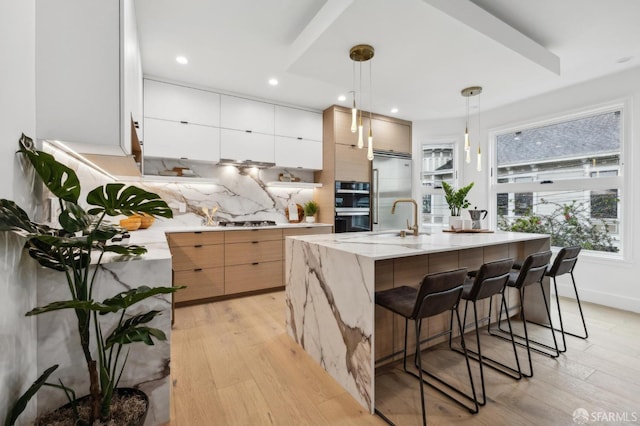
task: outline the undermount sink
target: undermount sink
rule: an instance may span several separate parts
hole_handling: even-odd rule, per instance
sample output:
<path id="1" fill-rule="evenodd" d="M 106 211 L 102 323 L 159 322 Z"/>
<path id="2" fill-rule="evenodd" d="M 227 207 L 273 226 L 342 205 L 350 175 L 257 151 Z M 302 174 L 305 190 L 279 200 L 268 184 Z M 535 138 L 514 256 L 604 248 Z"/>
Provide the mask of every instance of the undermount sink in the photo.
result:
<path id="1" fill-rule="evenodd" d="M 372 237 L 377 238 L 388 238 L 393 237 L 400 238 L 413 238 L 417 237 L 413 235 L 412 231 L 408 230 L 405 231 L 405 235 L 406 236 L 402 237 L 401 232 L 403 231 L 382 231 L 379 233 L 373 234 Z M 426 232 L 419 232 L 418 236 L 426 235 L 430 235 L 430 233 Z"/>

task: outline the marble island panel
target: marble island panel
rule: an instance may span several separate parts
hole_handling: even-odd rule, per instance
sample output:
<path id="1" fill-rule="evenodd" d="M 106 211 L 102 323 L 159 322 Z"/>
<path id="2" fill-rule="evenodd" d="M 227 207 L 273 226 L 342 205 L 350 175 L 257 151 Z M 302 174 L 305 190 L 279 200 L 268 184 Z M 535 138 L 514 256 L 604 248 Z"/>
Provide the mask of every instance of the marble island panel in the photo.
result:
<path id="1" fill-rule="evenodd" d="M 509 257 L 522 259 L 528 254 L 549 248 L 549 235 L 500 232 L 483 234 L 457 234 L 445 233 L 400 237 L 397 232 L 380 233 L 351 233 L 311 235 L 288 237 L 285 244 L 286 324 L 288 334 L 346 390 L 361 404 L 373 414 L 375 406 L 375 365 L 377 360 L 394 359 L 399 351 L 398 338 L 404 332 L 384 325 L 382 320 L 393 321 L 392 317 L 377 316 L 375 304 L 375 291 L 402 285 L 417 285 L 424 274 L 443 271 L 460 267 L 477 268 L 484 262 Z M 429 324 L 425 332 L 434 335 L 442 332 L 448 321 L 439 319 Z M 536 308 L 543 303 L 535 301 Z"/>

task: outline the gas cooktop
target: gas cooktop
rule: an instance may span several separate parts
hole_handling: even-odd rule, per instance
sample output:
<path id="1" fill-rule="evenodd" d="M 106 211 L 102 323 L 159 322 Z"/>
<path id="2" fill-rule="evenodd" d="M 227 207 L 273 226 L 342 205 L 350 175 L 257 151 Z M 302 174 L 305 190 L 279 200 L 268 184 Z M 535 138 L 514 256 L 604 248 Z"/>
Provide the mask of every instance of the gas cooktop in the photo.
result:
<path id="1" fill-rule="evenodd" d="M 220 226 L 227 227 L 251 227 L 272 226 L 276 226 L 276 222 L 267 220 L 255 220 L 251 221 L 238 221 L 220 222 Z"/>

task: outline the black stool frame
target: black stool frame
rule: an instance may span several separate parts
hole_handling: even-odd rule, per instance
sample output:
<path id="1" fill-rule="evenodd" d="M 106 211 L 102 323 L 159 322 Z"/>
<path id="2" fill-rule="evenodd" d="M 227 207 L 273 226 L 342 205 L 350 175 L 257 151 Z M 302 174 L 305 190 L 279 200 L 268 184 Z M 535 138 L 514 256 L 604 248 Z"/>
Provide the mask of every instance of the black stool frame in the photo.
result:
<path id="1" fill-rule="evenodd" d="M 474 414 L 478 412 L 479 406 L 471 373 L 471 369 L 468 356 L 465 356 L 472 396 L 451 385 L 422 367 L 420 333 L 423 319 L 449 311 L 451 315 L 450 323 L 452 326 L 454 310 L 461 336 L 464 335 L 458 309 L 459 303 L 463 288 L 463 282 L 467 269 L 463 269 L 428 275 L 423 278 L 420 288 L 430 285 L 430 279 L 437 279 L 438 276 L 459 275 L 461 284 L 446 290 L 426 293 L 421 300 L 416 299 L 412 315 L 406 315 L 391 307 L 376 301 L 379 305 L 391 310 L 395 313 L 405 317 L 405 326 L 403 356 L 403 371 L 420 381 L 420 390 L 423 425 L 427 425 L 424 393 L 424 384 L 428 385 L 467 409 L 470 413 Z M 418 371 L 418 375 L 407 369 L 407 351 L 409 319 L 414 319 L 416 344 L 414 359 L 414 365 Z M 473 403 L 472 408 L 449 393 L 425 379 L 425 375 L 435 380 Z M 422 342 L 427 342 L 431 340 L 453 332 L 451 326 L 449 330 L 435 336 L 431 336 Z M 388 424 L 393 424 L 383 413 L 375 408 L 375 413 L 385 420 Z M 463 338 L 460 342 L 466 355 L 466 347 Z M 385 292 L 391 292 L 403 289 L 399 287 Z"/>

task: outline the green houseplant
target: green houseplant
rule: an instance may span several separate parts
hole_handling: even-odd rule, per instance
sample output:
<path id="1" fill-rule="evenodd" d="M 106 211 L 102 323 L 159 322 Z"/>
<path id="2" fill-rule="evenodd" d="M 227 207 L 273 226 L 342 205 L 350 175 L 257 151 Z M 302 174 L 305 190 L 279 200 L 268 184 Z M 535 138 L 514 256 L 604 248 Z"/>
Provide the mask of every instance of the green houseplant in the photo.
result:
<path id="1" fill-rule="evenodd" d="M 107 421 L 111 416 L 111 406 L 117 386 L 125 366 L 128 352 L 123 350 L 126 345 L 137 342 L 153 345 L 155 340 L 167 340 L 163 332 L 148 325 L 161 311 L 154 310 L 129 314 L 126 310 L 143 300 L 156 295 L 175 292 L 178 288 L 140 286 L 114 295 L 102 301 L 93 300 L 94 289 L 99 283 L 95 278 L 105 253 L 137 257 L 147 252 L 143 246 L 108 243 L 112 238 L 122 233 L 122 229 L 106 222 L 107 216 L 142 214 L 172 218 L 172 211 L 159 196 L 137 187 L 116 183 L 99 186 L 88 193 L 86 201 L 90 207 L 87 211 L 78 204 L 81 188 L 78 177 L 72 169 L 57 161 L 51 154 L 35 150 L 32 139 L 22 135 L 18 152 L 27 159 L 50 192 L 58 199 L 61 213 L 58 218 L 61 228 L 54 228 L 31 221 L 26 213 L 12 200 L 0 199 L 0 231 L 17 233 L 26 239 L 25 249 L 40 265 L 64 273 L 69 291 L 69 299 L 51 302 L 27 312 L 27 316 L 38 315 L 60 310 L 73 310 L 84 359 L 78 361 L 77 369 L 86 369 L 90 407 L 87 418 L 79 419 L 74 392 L 65 386 L 62 380 L 58 384 L 46 383 L 47 378 L 57 366 L 49 368 L 9 412 L 5 424 L 12 425 L 29 400 L 41 386 L 53 386 L 64 390 L 73 407 L 75 423 L 91 425 L 96 421 Z"/>
<path id="2" fill-rule="evenodd" d="M 442 185 L 445 195 L 445 199 L 447 203 L 450 210 L 451 216 L 457 217 L 461 215 L 461 210 L 470 206 L 470 203 L 466 197 L 469 192 L 475 183 L 472 182 L 468 185 L 463 187 L 456 190 L 450 185 L 443 180 Z"/>
<path id="3" fill-rule="evenodd" d="M 315 215 L 318 211 L 319 207 L 316 201 L 310 200 L 304 204 L 303 208 L 307 223 L 308 222 L 315 222 Z"/>

